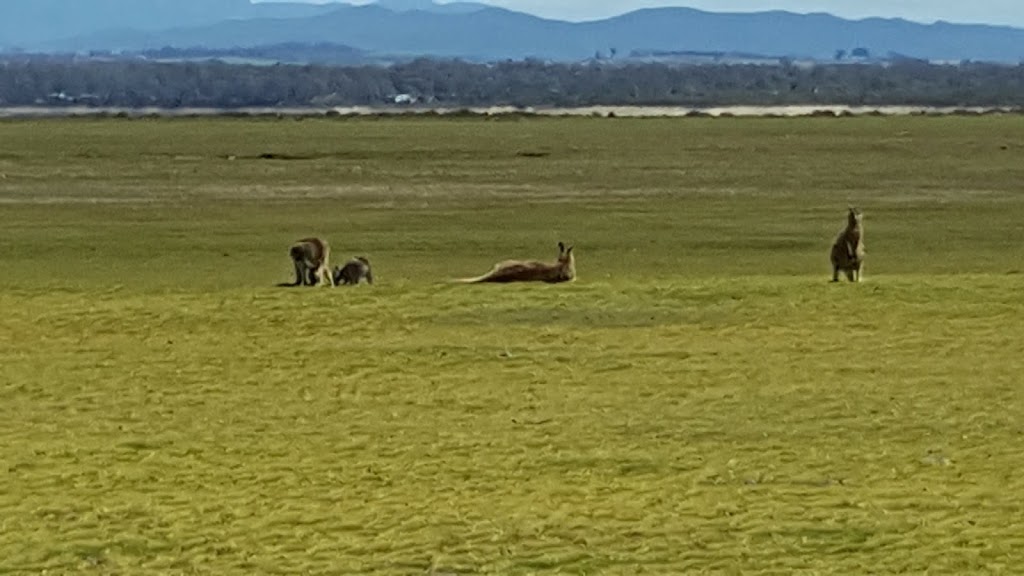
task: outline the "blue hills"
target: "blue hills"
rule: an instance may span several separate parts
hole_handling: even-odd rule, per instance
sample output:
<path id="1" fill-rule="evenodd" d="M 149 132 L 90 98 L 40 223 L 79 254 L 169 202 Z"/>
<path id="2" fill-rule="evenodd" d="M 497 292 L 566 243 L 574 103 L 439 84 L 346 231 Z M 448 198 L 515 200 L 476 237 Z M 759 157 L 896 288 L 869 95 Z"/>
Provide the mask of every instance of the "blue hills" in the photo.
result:
<path id="1" fill-rule="evenodd" d="M 802 14 L 780 11 L 744 13 L 716 13 L 687 8 L 643 9 L 607 19 L 583 22 L 558 21 L 470 2 L 436 4 L 428 0 L 384 0 L 365 6 L 287 2 L 252 3 L 247 0 L 4 0 L 0 5 L 0 49 L 8 51 L 48 52 L 89 51 L 144 51 L 168 47 L 218 50 L 288 44 L 347 46 L 366 54 L 451 57 L 488 61 L 529 58 L 559 61 L 585 60 L 599 53 L 620 55 L 683 52 L 750 54 L 825 60 L 858 49 L 860 54 L 897 55 L 930 60 L 968 60 L 1013 63 L 1024 62 L 1024 30 L 1011 27 L 947 23 L 923 24 L 900 19 L 849 20 L 822 13 Z"/>

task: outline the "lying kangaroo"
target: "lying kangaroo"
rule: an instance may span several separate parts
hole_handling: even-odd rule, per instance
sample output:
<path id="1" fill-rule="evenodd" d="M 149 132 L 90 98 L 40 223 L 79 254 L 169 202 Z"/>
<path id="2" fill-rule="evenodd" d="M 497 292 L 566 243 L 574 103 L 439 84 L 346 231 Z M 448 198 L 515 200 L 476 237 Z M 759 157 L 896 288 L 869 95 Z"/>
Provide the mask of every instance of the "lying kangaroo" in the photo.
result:
<path id="1" fill-rule="evenodd" d="M 570 282 L 576 280 L 575 260 L 572 246 L 566 248 L 563 242 L 558 242 L 559 254 L 557 261 L 553 263 L 548 263 L 537 261 L 508 260 L 496 264 L 492 270 L 480 277 L 455 280 L 459 283 L 503 283 L 537 281 L 548 283 L 555 283 Z"/>
<path id="2" fill-rule="evenodd" d="M 300 239 L 290 247 L 289 253 L 294 265 L 296 277 L 293 286 L 306 285 L 335 285 L 329 269 L 329 255 L 330 251 L 328 243 L 323 239 L 315 237 Z"/>
<path id="3" fill-rule="evenodd" d="M 863 213 L 855 207 L 849 207 L 847 226 L 837 237 L 831 248 L 831 262 L 833 269 L 833 282 L 839 282 L 839 274 L 842 270 L 850 282 L 860 282 L 862 278 L 862 273 L 865 256 L 865 248 L 863 238 Z"/>
<path id="4" fill-rule="evenodd" d="M 335 267 L 333 270 L 333 277 L 335 285 L 359 284 L 361 280 L 365 279 L 368 284 L 373 284 L 373 277 L 371 265 L 365 257 L 359 256 L 349 261 L 342 267 Z"/>

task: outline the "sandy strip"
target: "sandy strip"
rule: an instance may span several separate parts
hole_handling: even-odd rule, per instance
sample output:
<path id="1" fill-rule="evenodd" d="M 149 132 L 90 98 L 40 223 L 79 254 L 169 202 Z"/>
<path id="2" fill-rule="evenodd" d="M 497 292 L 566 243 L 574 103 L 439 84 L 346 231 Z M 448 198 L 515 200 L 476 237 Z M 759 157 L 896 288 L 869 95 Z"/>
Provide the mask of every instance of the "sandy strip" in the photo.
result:
<path id="1" fill-rule="evenodd" d="M 250 107 L 233 109 L 213 108 L 177 108 L 67 107 L 0 107 L 0 118 L 29 118 L 95 116 L 112 116 L 141 117 L 150 116 L 173 117 L 253 116 L 323 116 L 327 115 L 354 116 L 416 114 L 463 114 L 494 115 L 519 114 L 553 116 L 648 117 L 679 117 L 703 115 L 715 117 L 729 116 L 742 117 L 790 117 L 824 115 L 847 116 L 882 115 L 886 116 L 1008 113 L 1023 113 L 1024 107 L 959 107 L 891 106 L 801 105 L 786 106 L 730 106 L 705 108 L 652 106 L 600 106 L 569 108 L 543 107 L 459 107 L 455 108 L 421 107 L 358 107 L 304 108 Z"/>

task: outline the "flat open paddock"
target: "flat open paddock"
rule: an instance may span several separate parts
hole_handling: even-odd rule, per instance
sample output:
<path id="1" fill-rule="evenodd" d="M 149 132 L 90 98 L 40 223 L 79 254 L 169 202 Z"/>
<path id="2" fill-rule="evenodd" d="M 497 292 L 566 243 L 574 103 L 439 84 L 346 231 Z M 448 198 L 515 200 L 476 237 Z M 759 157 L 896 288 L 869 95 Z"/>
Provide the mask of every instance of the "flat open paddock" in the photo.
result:
<path id="1" fill-rule="evenodd" d="M 203 574 L 750 574 L 1013 573 L 1024 562 L 1024 405 L 1021 400 L 1024 339 L 1024 116 L 757 119 L 492 118 L 230 119 L 60 119 L 0 121 L 0 573 Z M 313 233 L 330 239 L 335 262 L 363 254 L 374 264 L 374 287 L 283 289 L 274 285 L 291 279 L 288 244 Z M 576 245 L 578 282 L 561 285 L 457 286 L 447 280 L 481 274 L 503 258 L 554 259 L 558 240 Z M 866 282 L 831 284 L 828 252 L 851 203 L 865 211 Z"/>

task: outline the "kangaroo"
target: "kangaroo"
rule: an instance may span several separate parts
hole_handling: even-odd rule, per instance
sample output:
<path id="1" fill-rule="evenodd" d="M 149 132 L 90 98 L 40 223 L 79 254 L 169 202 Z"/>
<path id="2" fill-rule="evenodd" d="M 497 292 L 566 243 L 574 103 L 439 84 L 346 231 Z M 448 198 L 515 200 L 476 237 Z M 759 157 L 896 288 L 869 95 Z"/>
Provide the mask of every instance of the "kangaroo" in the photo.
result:
<path id="1" fill-rule="evenodd" d="M 373 278 L 372 269 L 369 261 L 365 257 L 359 256 L 349 261 L 342 267 L 335 267 L 333 270 L 333 277 L 335 285 L 354 285 L 359 284 L 361 280 L 365 279 L 368 284 L 373 284 Z"/>
<path id="2" fill-rule="evenodd" d="M 334 286 L 334 281 L 329 269 L 329 257 L 330 251 L 328 243 L 323 239 L 315 237 L 300 239 L 290 247 L 289 253 L 295 268 L 295 280 L 292 286 L 306 285 L 311 286 L 317 284 Z"/>
<path id="3" fill-rule="evenodd" d="M 479 277 L 455 280 L 458 283 L 503 283 L 536 281 L 550 283 L 572 282 L 576 279 L 575 260 L 573 253 L 573 245 L 566 248 L 563 242 L 558 242 L 559 254 L 557 261 L 553 263 L 548 263 L 536 261 L 509 260 L 497 263 L 491 271 Z"/>
<path id="4" fill-rule="evenodd" d="M 865 255 L 863 220 L 863 213 L 855 207 L 849 207 L 847 226 L 837 237 L 831 248 L 831 262 L 833 269 L 833 282 L 838 282 L 840 270 L 844 273 L 848 280 L 852 282 L 861 282 Z"/>

